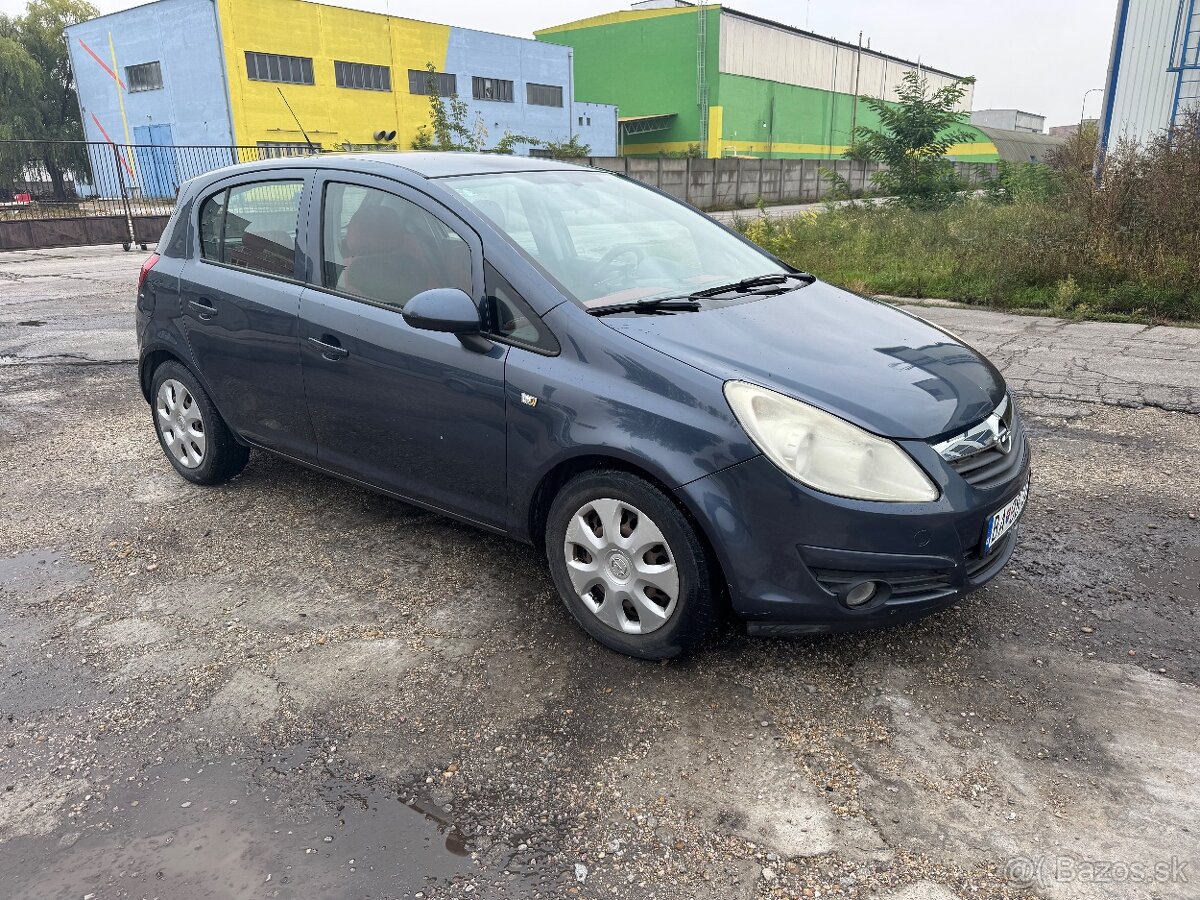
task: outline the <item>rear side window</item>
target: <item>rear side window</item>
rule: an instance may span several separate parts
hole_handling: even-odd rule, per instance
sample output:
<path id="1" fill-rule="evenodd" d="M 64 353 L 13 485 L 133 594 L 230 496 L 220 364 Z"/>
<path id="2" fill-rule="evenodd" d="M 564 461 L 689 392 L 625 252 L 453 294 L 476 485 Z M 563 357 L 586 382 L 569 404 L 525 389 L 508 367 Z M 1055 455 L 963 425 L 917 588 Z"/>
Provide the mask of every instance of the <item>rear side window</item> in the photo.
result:
<path id="1" fill-rule="evenodd" d="M 204 259 L 279 277 L 294 278 L 296 239 L 300 196 L 303 188 L 302 180 L 286 180 L 236 186 L 206 199 L 199 216 L 201 253 Z"/>
<path id="2" fill-rule="evenodd" d="M 458 234 L 421 207 L 399 196 L 361 185 L 329 183 L 325 191 L 323 218 L 323 287 L 399 309 L 416 294 L 429 289 L 453 287 L 472 294 L 472 259 L 469 245 Z"/>

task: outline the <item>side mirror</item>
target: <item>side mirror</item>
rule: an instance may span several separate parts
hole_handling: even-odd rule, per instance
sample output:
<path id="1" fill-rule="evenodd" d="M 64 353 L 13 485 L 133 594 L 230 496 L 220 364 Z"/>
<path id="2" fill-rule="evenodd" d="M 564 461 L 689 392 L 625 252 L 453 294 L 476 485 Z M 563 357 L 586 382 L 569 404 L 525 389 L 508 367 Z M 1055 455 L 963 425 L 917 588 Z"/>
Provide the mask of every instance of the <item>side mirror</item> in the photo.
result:
<path id="1" fill-rule="evenodd" d="M 402 313 L 405 322 L 413 328 L 459 335 L 481 332 L 480 313 L 476 305 L 466 293 L 456 288 L 437 288 L 418 293 L 405 303 Z"/>
<path id="2" fill-rule="evenodd" d="M 481 334 L 480 311 L 468 294 L 458 288 L 435 288 L 416 294 L 403 307 L 402 314 L 404 321 L 412 328 L 456 335 L 464 346 L 473 351 L 485 353 L 492 349 L 493 343 Z"/>

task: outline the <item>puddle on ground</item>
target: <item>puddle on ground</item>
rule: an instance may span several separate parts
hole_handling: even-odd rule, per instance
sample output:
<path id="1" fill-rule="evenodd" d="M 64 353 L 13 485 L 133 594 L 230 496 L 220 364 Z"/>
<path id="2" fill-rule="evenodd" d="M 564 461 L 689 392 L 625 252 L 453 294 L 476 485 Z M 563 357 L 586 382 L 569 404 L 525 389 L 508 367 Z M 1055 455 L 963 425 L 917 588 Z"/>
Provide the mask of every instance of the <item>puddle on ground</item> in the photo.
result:
<path id="1" fill-rule="evenodd" d="M 1144 572 L 1140 570 L 1134 573 L 1136 581 L 1143 587 L 1154 594 L 1173 597 L 1190 604 L 1200 604 L 1200 553 L 1185 550 L 1168 562 L 1154 565 Z"/>
<path id="2" fill-rule="evenodd" d="M 84 582 L 90 573 L 88 568 L 71 560 L 64 554 L 56 550 L 43 549 L 23 552 L 9 557 L 0 557 L 0 596 L 11 595 L 28 604 L 40 603 L 57 596 L 66 588 Z"/>
<path id="3" fill-rule="evenodd" d="M 34 327 L 40 327 L 47 323 L 43 320 L 28 320 L 24 321 L 17 322 L 17 326 Z"/>
<path id="4" fill-rule="evenodd" d="M 267 897 L 339 900 L 410 896 L 433 885 L 473 871 L 466 840 L 444 810 L 403 792 L 386 779 L 337 775 L 317 748 L 301 748 L 289 754 L 269 754 L 259 759 L 227 758 L 210 763 L 178 764 L 150 768 L 131 781 L 116 782 L 110 792 L 95 795 L 75 833 L 68 826 L 46 837 L 17 839 L 0 848 L 0 896 L 14 900 L 75 900 L 93 893 L 96 898 L 254 898 Z"/>

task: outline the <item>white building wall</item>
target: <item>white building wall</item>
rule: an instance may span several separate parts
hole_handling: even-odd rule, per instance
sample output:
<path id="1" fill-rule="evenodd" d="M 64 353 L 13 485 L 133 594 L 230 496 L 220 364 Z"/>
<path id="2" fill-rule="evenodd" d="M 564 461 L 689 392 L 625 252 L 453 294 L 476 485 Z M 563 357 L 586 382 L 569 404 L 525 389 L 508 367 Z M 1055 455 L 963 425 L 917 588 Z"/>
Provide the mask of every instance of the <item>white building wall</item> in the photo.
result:
<path id="1" fill-rule="evenodd" d="M 804 34 L 725 12 L 720 19 L 719 66 L 721 73 L 743 76 L 853 95 L 857 76 L 858 95 L 895 100 L 895 91 L 905 72 L 915 70 L 915 66 L 873 51 L 863 50 L 861 54 L 861 69 L 857 68 L 859 50 L 815 35 Z M 953 83 L 955 78 L 923 69 L 934 89 Z M 974 86 L 969 86 L 958 108 L 963 111 L 971 110 Z"/>
<path id="2" fill-rule="evenodd" d="M 1101 124 L 1105 146 L 1110 149 L 1123 139 L 1144 141 L 1170 124 L 1178 78 L 1177 72 L 1170 71 L 1173 51 L 1177 50 L 1181 27 L 1181 10 L 1191 0 L 1123 0 L 1119 3 L 1109 79 L 1110 96 L 1106 98 Z"/>

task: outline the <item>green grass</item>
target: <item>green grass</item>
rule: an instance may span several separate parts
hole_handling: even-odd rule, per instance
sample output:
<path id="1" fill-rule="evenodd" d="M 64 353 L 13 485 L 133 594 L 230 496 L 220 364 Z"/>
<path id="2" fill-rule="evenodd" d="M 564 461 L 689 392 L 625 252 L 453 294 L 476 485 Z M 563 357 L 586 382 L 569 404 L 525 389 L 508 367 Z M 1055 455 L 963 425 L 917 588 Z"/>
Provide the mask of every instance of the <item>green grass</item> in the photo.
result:
<path id="1" fill-rule="evenodd" d="M 999 205 L 974 200 L 964 205 L 936 211 L 914 211 L 896 207 L 843 207 L 776 220 L 756 216 L 737 225 L 750 238 L 786 261 L 823 279 L 858 292 L 920 299 L 935 298 L 1004 308 L 1034 310 L 1072 318 L 1200 322 L 1200 280 L 1196 275 L 1196 261 L 1143 247 L 1102 247 L 1083 217 L 1054 202 Z"/>

